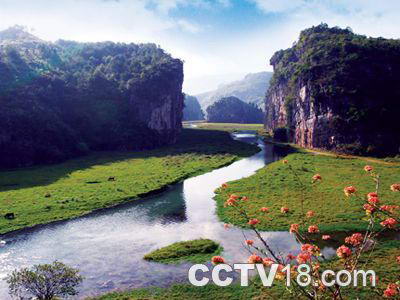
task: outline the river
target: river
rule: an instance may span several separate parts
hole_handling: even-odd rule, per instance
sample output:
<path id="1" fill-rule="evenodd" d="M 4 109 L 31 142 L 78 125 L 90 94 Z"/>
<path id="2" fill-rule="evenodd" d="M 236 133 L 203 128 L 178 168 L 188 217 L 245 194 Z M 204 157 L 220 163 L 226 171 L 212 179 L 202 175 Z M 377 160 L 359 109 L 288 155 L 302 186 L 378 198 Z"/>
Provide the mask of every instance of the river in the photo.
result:
<path id="1" fill-rule="evenodd" d="M 243 262 L 249 256 L 244 248 L 242 230 L 237 228 L 225 229 L 215 214 L 216 206 L 213 198 L 215 189 L 225 182 L 250 176 L 265 165 L 280 158 L 273 146 L 262 142 L 253 134 L 249 133 L 236 134 L 234 138 L 248 142 L 258 143 L 262 150 L 253 156 L 237 161 L 230 165 L 199 176 L 193 177 L 173 186 L 164 193 L 72 220 L 48 225 L 3 236 L 6 244 L 0 251 L 0 278 L 4 278 L 14 269 L 35 264 L 52 262 L 56 259 L 79 269 L 85 278 L 80 290 L 79 298 L 96 295 L 117 289 L 125 289 L 150 286 L 166 286 L 175 282 L 187 282 L 187 271 L 191 264 L 166 265 L 144 261 L 143 257 L 146 253 L 174 242 L 199 238 L 208 238 L 220 242 L 224 248 L 223 256 L 230 262 Z M 266 232 L 262 234 L 276 250 L 286 253 L 298 251 L 298 245 L 293 236 L 286 232 Z M 6 281 L 0 280 L 0 299 L 9 299 Z M 328 247 L 322 249 L 326 255 L 334 253 L 334 248 Z M 245 232 L 251 238 L 253 234 Z"/>

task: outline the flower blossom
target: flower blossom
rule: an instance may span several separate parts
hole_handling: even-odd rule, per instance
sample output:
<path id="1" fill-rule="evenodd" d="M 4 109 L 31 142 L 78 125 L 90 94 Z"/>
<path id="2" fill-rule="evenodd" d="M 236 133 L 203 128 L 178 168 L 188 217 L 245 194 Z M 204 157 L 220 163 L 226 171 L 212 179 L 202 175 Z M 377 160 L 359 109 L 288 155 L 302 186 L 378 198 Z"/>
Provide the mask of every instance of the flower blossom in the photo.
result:
<path id="1" fill-rule="evenodd" d="M 281 207 L 281 212 L 284 213 L 288 213 L 289 212 L 289 208 L 285 207 Z"/>
<path id="2" fill-rule="evenodd" d="M 356 193 L 356 188 L 353 186 L 349 186 L 344 188 L 344 192 L 346 196 L 349 196 L 355 193 Z"/>
<path id="3" fill-rule="evenodd" d="M 397 209 L 399 209 L 399 206 L 395 205 L 383 205 L 379 208 L 383 211 L 389 212 L 392 213 Z"/>
<path id="4" fill-rule="evenodd" d="M 351 256 L 352 252 L 349 248 L 344 245 L 343 245 L 339 247 L 336 252 L 338 257 L 341 258 L 346 258 L 350 256 Z"/>
<path id="5" fill-rule="evenodd" d="M 400 256 L 399 255 L 396 259 L 398 264 L 399 263 L 400 265 Z"/>
<path id="6" fill-rule="evenodd" d="M 312 178 L 313 182 L 314 181 L 322 180 L 322 176 L 319 174 L 315 174 Z"/>
<path id="7" fill-rule="evenodd" d="M 248 201 L 248 197 L 244 196 L 240 199 L 243 201 Z"/>
<path id="8" fill-rule="evenodd" d="M 253 245 L 254 243 L 254 241 L 252 240 L 246 240 L 245 243 L 249 246 Z"/>
<path id="9" fill-rule="evenodd" d="M 398 292 L 399 287 L 398 285 L 394 283 L 389 283 L 385 291 L 384 292 L 384 297 L 386 298 L 390 298 L 395 296 L 399 294 L 399 290 Z"/>
<path id="10" fill-rule="evenodd" d="M 367 194 L 367 197 L 368 199 L 373 198 L 377 198 L 378 196 L 378 194 L 374 192 L 371 192 Z"/>
<path id="11" fill-rule="evenodd" d="M 254 264 L 263 263 L 263 259 L 259 256 L 255 254 L 251 255 L 248 259 L 248 263 L 250 264 Z"/>
<path id="12" fill-rule="evenodd" d="M 309 244 L 303 244 L 301 247 L 301 251 L 304 252 L 308 252 L 313 255 L 318 256 L 319 256 L 320 252 L 320 248 L 318 246 Z"/>
<path id="13" fill-rule="evenodd" d="M 225 229 L 229 229 L 231 226 L 229 224 L 225 223 L 224 226 Z"/>
<path id="14" fill-rule="evenodd" d="M 267 266 L 271 266 L 273 263 L 274 265 L 274 263 L 273 259 L 267 257 L 262 260 L 264 265 Z"/>
<path id="15" fill-rule="evenodd" d="M 302 253 L 298 254 L 297 259 L 298 263 L 301 264 L 308 263 L 306 262 L 311 261 L 311 254 L 308 252 L 300 252 Z"/>
<path id="16" fill-rule="evenodd" d="M 291 224 L 290 227 L 289 232 L 292 233 L 298 233 L 299 228 L 299 224 Z"/>
<path id="17" fill-rule="evenodd" d="M 249 225 L 253 226 L 258 224 L 259 222 L 259 220 L 257 219 L 250 219 L 248 222 Z"/>
<path id="18" fill-rule="evenodd" d="M 265 207 L 261 207 L 260 210 L 262 212 L 268 212 L 269 210 L 269 208 Z"/>
<path id="19" fill-rule="evenodd" d="M 221 263 L 225 263 L 225 261 L 223 257 L 219 256 L 213 256 L 211 260 L 214 265 L 221 264 Z"/>
<path id="20" fill-rule="evenodd" d="M 315 212 L 311 210 L 307 212 L 306 216 L 309 218 L 313 217 L 314 215 L 315 217 Z"/>
<path id="21" fill-rule="evenodd" d="M 374 212 L 375 211 L 375 207 L 373 205 L 366 203 L 368 204 L 364 204 L 363 207 L 366 212 L 367 216 L 368 215 Z"/>
<path id="22" fill-rule="evenodd" d="M 224 183 L 220 186 L 224 189 L 225 189 L 229 186 L 225 183 Z"/>
<path id="23" fill-rule="evenodd" d="M 308 232 L 310 233 L 314 233 L 312 234 L 317 233 L 319 232 L 319 229 L 317 225 L 312 225 L 308 227 Z"/>
<path id="24" fill-rule="evenodd" d="M 354 246 L 359 246 L 362 242 L 364 238 L 362 234 L 360 233 L 355 233 L 345 238 L 345 243 Z"/>
<path id="25" fill-rule="evenodd" d="M 322 235 L 322 240 L 330 240 L 331 238 L 331 236 L 329 235 Z"/>
<path id="26" fill-rule="evenodd" d="M 283 160 L 283 162 L 282 160 L 283 164 L 288 164 L 288 160 Z"/>
<path id="27" fill-rule="evenodd" d="M 369 165 L 366 165 L 364 168 L 365 171 L 367 172 L 371 172 L 373 169 L 373 167 Z"/>
<path id="28" fill-rule="evenodd" d="M 379 204 L 380 202 L 378 198 L 377 197 L 373 197 L 368 199 L 368 203 L 372 204 L 370 205 L 375 205 L 375 206 Z"/>
<path id="29" fill-rule="evenodd" d="M 385 220 L 380 223 L 382 225 L 380 226 L 386 227 L 391 229 L 395 228 L 395 227 L 398 223 L 396 219 L 392 218 L 389 218 Z"/>
<path id="30" fill-rule="evenodd" d="M 398 191 L 396 192 L 400 191 L 400 183 L 394 183 L 396 184 L 392 184 L 390 187 L 391 190 L 395 192 Z"/>
<path id="31" fill-rule="evenodd" d="M 287 257 L 288 260 L 294 260 L 296 257 L 294 255 L 290 254 L 288 254 Z"/>

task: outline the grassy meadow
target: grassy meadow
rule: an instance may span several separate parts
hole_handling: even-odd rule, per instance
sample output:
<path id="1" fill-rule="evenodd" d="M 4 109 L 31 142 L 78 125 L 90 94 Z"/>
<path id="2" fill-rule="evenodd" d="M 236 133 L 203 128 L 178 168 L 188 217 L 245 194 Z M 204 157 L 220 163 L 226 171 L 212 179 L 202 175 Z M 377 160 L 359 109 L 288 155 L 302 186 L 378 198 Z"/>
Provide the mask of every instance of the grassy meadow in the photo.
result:
<path id="1" fill-rule="evenodd" d="M 208 262 L 213 256 L 218 255 L 222 252 L 222 247 L 217 243 L 211 240 L 207 239 L 198 239 L 194 240 L 177 242 L 162 248 L 156 250 L 149 253 L 144 256 L 144 259 L 147 260 L 162 263 L 172 263 L 174 264 L 186 261 L 194 263 L 201 263 Z"/>
<path id="2" fill-rule="evenodd" d="M 246 130 L 263 131 L 263 124 L 250 124 L 228 123 L 219 123 L 197 122 L 184 122 L 184 126 L 189 126 L 189 124 L 192 124 L 197 126 L 195 127 L 201 129 L 218 130 L 232 132 L 242 130 Z"/>
<path id="3" fill-rule="evenodd" d="M 349 158 L 337 156 L 315 154 L 307 151 L 300 151 L 288 155 L 285 159 L 290 163 L 284 165 L 281 160 L 266 166 L 250 177 L 228 183 L 228 189 L 218 189 L 216 198 L 218 215 L 224 222 L 247 228 L 247 221 L 232 207 L 224 207 L 224 203 L 230 193 L 242 196 L 247 196 L 249 200 L 241 203 L 251 218 L 258 218 L 261 222 L 256 226 L 262 230 L 270 231 L 277 230 L 288 230 L 291 223 L 299 223 L 304 219 L 304 213 L 312 209 L 315 213 L 315 217 L 307 218 L 302 229 L 306 230 L 309 225 L 318 225 L 323 232 L 336 231 L 359 230 L 365 227 L 366 223 L 363 219 L 365 215 L 362 204 L 353 197 L 345 197 L 343 190 L 345 186 L 356 186 L 359 195 L 365 195 L 375 189 L 375 185 L 371 178 L 363 169 L 366 164 L 372 165 L 380 176 L 380 197 L 384 204 L 391 204 L 400 205 L 400 198 L 398 193 L 394 193 L 389 189 L 391 184 L 400 182 L 400 163 L 390 163 L 376 159 L 372 161 L 361 158 Z M 319 173 L 322 177 L 322 181 L 311 184 L 313 175 Z M 288 207 L 290 212 L 285 214 L 280 211 L 281 207 Z M 265 213 L 260 211 L 261 206 L 269 208 L 269 212 Z M 303 209 L 301 200 L 304 196 Z M 305 192 L 301 192 L 304 186 Z"/>
<path id="4" fill-rule="evenodd" d="M 258 151 L 258 147 L 232 140 L 227 133 L 219 131 L 184 129 L 178 142 L 174 145 L 164 147 L 149 151 L 137 152 L 101 152 L 95 153 L 59 164 L 12 170 L 0 171 L 0 233 L 4 233 L 22 228 L 54 221 L 67 219 L 83 215 L 97 209 L 109 207 L 138 198 L 194 175 L 200 174 L 231 163 L 236 160 L 253 154 Z M 15 213 L 15 219 L 9 220 L 3 217 L 6 213 Z"/>

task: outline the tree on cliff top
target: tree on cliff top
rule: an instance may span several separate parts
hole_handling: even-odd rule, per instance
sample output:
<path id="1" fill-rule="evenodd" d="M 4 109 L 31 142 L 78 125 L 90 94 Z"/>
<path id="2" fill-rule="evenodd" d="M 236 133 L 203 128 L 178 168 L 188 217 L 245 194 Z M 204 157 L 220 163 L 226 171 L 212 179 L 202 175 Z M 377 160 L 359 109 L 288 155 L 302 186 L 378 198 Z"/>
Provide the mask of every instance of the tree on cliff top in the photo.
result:
<path id="1" fill-rule="evenodd" d="M 226 123 L 263 123 L 263 114 L 262 110 L 258 108 L 255 104 L 251 103 L 249 104 L 244 102 L 238 98 L 234 97 L 225 97 L 216 102 L 207 108 L 207 121 L 211 122 Z"/>

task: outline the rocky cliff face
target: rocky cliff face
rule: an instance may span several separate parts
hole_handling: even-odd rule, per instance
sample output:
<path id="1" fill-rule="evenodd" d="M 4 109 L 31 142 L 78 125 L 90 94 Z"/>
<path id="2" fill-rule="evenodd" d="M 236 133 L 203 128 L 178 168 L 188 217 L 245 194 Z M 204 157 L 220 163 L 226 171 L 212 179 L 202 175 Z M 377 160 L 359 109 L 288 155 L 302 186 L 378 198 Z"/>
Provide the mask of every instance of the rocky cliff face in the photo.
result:
<path id="1" fill-rule="evenodd" d="M 0 32 L 0 132 L 0 167 L 13 167 L 55 162 L 79 155 L 91 150 L 141 150 L 175 142 L 181 128 L 183 104 L 182 84 L 183 80 L 183 63 L 167 54 L 156 45 L 148 44 L 82 43 L 60 41 L 53 43 L 43 41 L 17 27 Z"/>
<path id="2" fill-rule="evenodd" d="M 347 29 L 329 28 L 325 24 L 302 31 L 297 43 L 290 49 L 278 51 L 271 59 L 271 63 L 274 67 L 274 75 L 267 93 L 265 107 L 266 113 L 265 126 L 270 132 L 281 127 L 285 127 L 294 143 L 307 148 L 322 148 L 357 154 L 385 155 L 398 153 L 400 144 L 400 122 L 396 122 L 400 112 L 400 41 L 396 40 L 375 39 L 357 35 Z"/>

